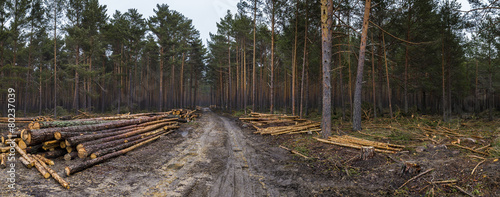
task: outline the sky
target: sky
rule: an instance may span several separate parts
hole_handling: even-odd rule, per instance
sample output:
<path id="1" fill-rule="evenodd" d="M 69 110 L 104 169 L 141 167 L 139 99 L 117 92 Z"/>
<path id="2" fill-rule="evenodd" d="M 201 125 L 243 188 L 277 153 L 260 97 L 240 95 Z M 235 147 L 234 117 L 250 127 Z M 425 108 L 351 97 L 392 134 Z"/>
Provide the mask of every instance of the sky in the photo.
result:
<path id="1" fill-rule="evenodd" d="M 156 0 L 99 0 L 100 4 L 107 5 L 107 12 L 110 18 L 116 9 L 123 13 L 124 12 L 131 8 L 136 8 L 140 14 L 143 14 L 144 19 L 154 15 L 153 9 L 155 9 L 157 4 L 165 4 L 169 5 L 169 9 L 175 10 L 181 13 L 188 18 L 191 19 L 195 28 L 200 31 L 200 35 L 203 42 L 206 46 L 207 40 L 209 37 L 209 32 L 216 33 L 217 29 L 216 24 L 222 18 L 226 15 L 228 8 L 234 14 L 237 10 L 236 6 L 239 0 L 164 0 L 160 1 Z"/>
<path id="2" fill-rule="evenodd" d="M 170 9 L 178 11 L 188 18 L 192 20 L 195 28 L 200 31 L 200 35 L 203 42 L 206 45 L 209 38 L 209 33 L 216 33 L 217 29 L 216 24 L 222 18 L 226 15 L 228 8 L 234 14 L 237 10 L 236 6 L 239 0 L 164 0 L 160 1 L 156 0 L 99 0 L 100 4 L 107 5 L 108 15 L 112 16 L 116 9 L 122 12 L 126 12 L 129 8 L 136 8 L 141 15 L 142 13 L 144 18 L 148 18 L 154 14 L 153 8 L 154 10 L 157 4 L 162 4 L 164 3 L 168 5 Z M 470 8 L 466 0 L 457 0 L 462 6 L 462 10 L 469 10 Z"/>

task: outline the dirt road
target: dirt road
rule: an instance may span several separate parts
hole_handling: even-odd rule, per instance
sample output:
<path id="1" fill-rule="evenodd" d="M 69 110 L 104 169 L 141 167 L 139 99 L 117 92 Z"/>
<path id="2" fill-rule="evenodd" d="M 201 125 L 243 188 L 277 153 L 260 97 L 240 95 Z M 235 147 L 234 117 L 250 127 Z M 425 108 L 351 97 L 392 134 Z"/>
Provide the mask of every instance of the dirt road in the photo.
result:
<path id="1" fill-rule="evenodd" d="M 165 136 L 154 142 L 144 147 L 66 178 L 71 184 L 71 189 L 66 190 L 58 185 L 51 179 L 44 179 L 34 170 L 28 170 L 18 162 L 17 182 L 17 192 L 7 191 L 3 185 L 0 196 L 18 196 L 23 195 L 46 196 L 197 196 L 215 196 L 219 197 L 230 196 L 298 196 L 363 195 L 383 188 L 366 188 L 362 191 L 356 189 L 355 181 L 344 181 L 315 172 L 308 167 L 307 161 L 303 161 L 278 147 L 269 145 L 268 139 L 258 135 L 252 134 L 250 130 L 241 129 L 234 119 L 221 116 L 205 108 L 202 117 L 196 121 L 185 124 L 175 133 Z M 76 161 L 65 161 L 59 157 L 53 169 L 61 175 L 64 167 Z M 0 179 L 5 181 L 7 173 L 1 173 Z"/>

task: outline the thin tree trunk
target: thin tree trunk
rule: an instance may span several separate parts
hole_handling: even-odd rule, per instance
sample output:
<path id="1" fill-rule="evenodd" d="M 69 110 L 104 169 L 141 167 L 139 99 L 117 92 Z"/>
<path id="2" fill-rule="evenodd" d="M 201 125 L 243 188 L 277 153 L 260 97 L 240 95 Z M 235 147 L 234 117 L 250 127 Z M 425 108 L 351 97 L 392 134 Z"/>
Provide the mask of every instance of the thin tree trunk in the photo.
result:
<path id="1" fill-rule="evenodd" d="M 387 90 L 389 105 L 389 111 L 391 119 L 393 118 L 392 102 L 391 95 L 391 90 L 389 81 L 389 77 L 387 61 L 386 54 L 385 42 L 385 38 L 384 34 L 382 34 L 383 42 L 384 57 L 385 63 L 386 76 L 387 86 Z"/>
<path id="2" fill-rule="evenodd" d="M 182 108 L 186 107 L 183 105 L 185 104 L 184 101 L 184 65 L 185 57 L 185 53 L 182 53 L 182 61 L 181 65 L 180 82 L 180 107 Z"/>
<path id="3" fill-rule="evenodd" d="M 367 0 L 365 6 L 364 16 L 363 21 L 363 27 L 361 37 L 360 49 L 358 63 L 355 92 L 354 99 L 353 122 L 353 130 L 357 131 L 361 130 L 361 97 L 362 85 L 363 71 L 365 56 L 366 45 L 368 26 L 369 15 L 370 15 L 371 0 Z"/>
<path id="4" fill-rule="evenodd" d="M 474 100 L 475 98 L 474 107 L 474 111 L 475 113 L 478 112 L 479 107 L 478 100 L 479 93 L 478 86 L 478 62 L 476 58 L 476 65 L 475 82 L 475 91 Z"/>
<path id="5" fill-rule="evenodd" d="M 296 4 L 295 21 L 295 36 L 293 52 L 292 78 L 292 115 L 296 116 L 295 115 L 295 111 L 296 103 L 295 98 L 296 100 L 296 80 L 297 60 L 297 52 L 298 32 L 298 11 L 299 1 L 297 0 Z"/>
<path id="6" fill-rule="evenodd" d="M 256 99 L 256 14 L 257 4 L 257 0 L 254 0 L 254 11 L 253 30 L 253 59 L 252 82 L 252 111 L 255 111 Z"/>
<path id="7" fill-rule="evenodd" d="M 57 8 L 56 4 L 54 7 L 54 119 L 58 118 L 57 117 Z"/>
<path id="8" fill-rule="evenodd" d="M 244 107 L 244 111 L 246 115 L 247 113 L 247 83 L 246 79 L 247 79 L 246 73 L 247 75 L 246 64 L 246 39 L 244 39 L 243 42 L 243 81 L 243 93 Z"/>
<path id="9" fill-rule="evenodd" d="M 270 69 L 271 67 L 270 86 L 270 113 L 273 114 L 274 112 L 274 51 L 275 39 L 274 41 L 275 33 L 275 0 L 272 0 L 272 11 L 271 28 L 272 28 L 271 35 L 271 62 Z"/>
<path id="10" fill-rule="evenodd" d="M 443 33 L 442 48 L 442 103 L 443 117 L 443 121 L 447 121 L 447 117 L 446 108 L 447 104 L 446 103 L 446 97 L 445 80 L 445 61 L 444 44 L 444 35 Z"/>
<path id="11" fill-rule="evenodd" d="M 227 100 L 228 108 L 231 109 L 232 107 L 231 99 L 232 101 L 231 94 L 232 82 L 231 65 L 231 52 L 230 48 L 229 34 L 228 36 L 228 69 L 228 85 L 227 96 Z"/>
<path id="12" fill-rule="evenodd" d="M 306 68 L 306 63 L 307 57 L 306 59 L 307 51 L 308 31 L 308 19 L 309 21 L 308 14 L 308 6 L 306 6 L 305 28 L 304 39 L 303 59 L 301 82 L 301 86 L 300 105 L 300 109 L 299 114 L 300 118 L 302 118 L 304 114 L 303 111 L 304 99 L 305 89 L 304 85 Z M 307 5 L 307 0 L 305 1 L 306 5 Z"/>
<path id="13" fill-rule="evenodd" d="M 374 57 L 375 49 L 375 43 L 373 37 L 373 33 L 371 34 L 372 46 L 372 51 L 371 55 L 372 61 L 372 90 L 373 102 L 374 118 L 377 118 L 377 113 L 376 96 L 376 91 L 375 74 L 375 61 Z"/>
<path id="14" fill-rule="evenodd" d="M 159 94 L 158 111 L 162 112 L 163 96 L 163 82 L 164 64 L 164 56 L 163 58 L 164 52 L 164 48 L 162 47 L 160 47 L 160 65 L 159 88 Z"/>
<path id="15" fill-rule="evenodd" d="M 409 54 L 409 44 L 407 43 L 405 43 L 405 58 L 404 85 L 404 109 L 406 115 L 408 112 L 408 80 Z M 409 41 L 410 41 L 410 36 L 411 24 L 412 14 L 411 16 L 412 7 L 410 3 L 409 1 L 408 19 L 407 30 L 407 35 L 406 40 Z"/>
<path id="16" fill-rule="evenodd" d="M 76 46 L 75 54 L 76 58 L 75 59 L 76 70 L 75 71 L 75 87 L 74 92 L 73 107 L 78 114 L 79 104 L 79 78 L 78 69 L 77 71 L 79 64 L 79 45 Z"/>

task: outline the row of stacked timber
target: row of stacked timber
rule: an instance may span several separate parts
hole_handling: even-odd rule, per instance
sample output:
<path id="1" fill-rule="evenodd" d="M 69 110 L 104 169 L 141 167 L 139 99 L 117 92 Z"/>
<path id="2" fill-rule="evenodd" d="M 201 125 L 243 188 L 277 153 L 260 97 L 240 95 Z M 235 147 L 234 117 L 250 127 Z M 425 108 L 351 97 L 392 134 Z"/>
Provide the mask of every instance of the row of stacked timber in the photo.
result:
<path id="1" fill-rule="evenodd" d="M 346 135 L 338 136 L 340 135 L 335 135 L 326 139 L 314 138 L 317 140 L 321 142 L 332 144 L 340 146 L 353 148 L 363 150 L 363 148 L 368 147 L 372 147 L 375 152 L 386 153 L 396 153 L 402 151 L 405 147 L 406 146 L 379 142 L 373 141 L 354 137 L 352 136 Z"/>
<path id="2" fill-rule="evenodd" d="M 321 131 L 321 126 L 320 122 L 305 119 L 301 119 L 297 116 L 292 116 L 277 114 L 268 114 L 251 112 L 249 116 L 238 119 L 249 124 L 257 130 L 253 133 L 260 134 L 278 135 L 285 134 L 293 134 L 319 132 Z M 314 138 L 321 142 L 347 147 L 359 149 L 363 152 L 367 152 L 367 157 L 372 156 L 372 151 L 386 153 L 395 153 L 403 150 L 404 146 L 367 140 L 346 135 L 341 136 L 333 136 L 326 139 Z"/>
<path id="3" fill-rule="evenodd" d="M 319 122 L 307 120 L 308 119 L 301 119 L 297 116 L 292 116 L 276 114 L 267 114 L 251 112 L 249 117 L 239 118 L 240 120 L 245 122 L 249 124 L 256 129 L 255 133 L 262 134 L 278 135 L 283 134 L 289 134 L 306 133 L 317 132 L 321 131 Z"/>
<path id="4" fill-rule="evenodd" d="M 144 145 L 172 132 L 180 127 L 180 123 L 191 121 L 195 118 L 199 116 L 195 110 L 178 109 L 165 112 L 131 114 L 103 117 L 96 117 L 81 119 L 61 121 L 63 120 L 52 121 L 45 119 L 38 119 L 32 122 L 25 128 L 7 136 L 2 136 L 2 143 L 0 147 L 2 154 L 0 154 L 1 166 L 5 165 L 4 152 L 11 152 L 11 144 L 15 144 L 15 151 L 21 154 L 19 160 L 29 168 L 34 167 L 41 173 L 44 178 L 52 177 L 57 181 L 65 188 L 69 188 L 69 184 L 46 166 L 55 164 L 51 159 L 62 157 L 66 160 L 72 160 L 76 158 L 80 158 L 65 168 L 65 174 L 68 176 L 97 164 L 101 163 L 111 158 L 119 156 Z"/>

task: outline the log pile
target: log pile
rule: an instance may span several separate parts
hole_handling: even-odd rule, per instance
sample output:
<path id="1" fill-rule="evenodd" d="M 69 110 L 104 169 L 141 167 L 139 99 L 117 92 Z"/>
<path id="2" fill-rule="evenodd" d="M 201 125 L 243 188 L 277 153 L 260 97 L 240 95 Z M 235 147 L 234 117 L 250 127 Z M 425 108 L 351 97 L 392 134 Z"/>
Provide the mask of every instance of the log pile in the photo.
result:
<path id="1" fill-rule="evenodd" d="M 239 118 L 239 120 L 243 121 L 250 124 L 254 128 L 258 131 L 254 133 L 263 134 L 277 135 L 284 134 L 291 134 L 306 133 L 317 132 L 321 131 L 319 122 L 301 119 L 297 116 L 293 116 L 274 114 L 268 114 L 258 113 L 252 112 L 249 117 Z"/>
<path id="2" fill-rule="evenodd" d="M 340 135 L 335 135 L 330 137 L 326 140 L 327 139 L 314 138 L 317 140 L 321 142 L 332 144 L 340 146 L 353 148 L 362 150 L 367 147 L 373 147 L 373 151 L 383 153 L 396 153 L 402 151 L 405 146 L 379 142 L 358 138 L 347 135 L 339 136 Z"/>
<path id="3" fill-rule="evenodd" d="M 193 121 L 195 118 L 199 117 L 199 114 L 197 113 L 196 112 L 200 111 L 197 109 L 193 110 L 185 109 L 174 109 L 170 111 L 172 115 L 177 115 L 175 116 L 179 117 L 180 121 L 187 122 Z"/>
<path id="4" fill-rule="evenodd" d="M 18 133 L 2 139 L 1 151 L 6 152 L 11 151 L 9 146 L 2 147 L 5 142 L 5 144 L 16 143 L 15 149 L 21 156 L 19 160 L 29 168 L 35 167 L 44 178 L 52 177 L 57 181 L 65 188 L 69 188 L 69 184 L 60 177 L 54 171 L 47 167 L 47 165 L 55 165 L 53 161 L 48 159 L 63 157 L 66 160 L 71 160 L 77 158 L 81 158 L 66 168 L 66 175 L 70 175 L 117 156 L 121 155 L 155 140 L 162 136 L 170 133 L 179 127 L 179 122 L 188 122 L 199 116 L 195 110 L 191 110 L 179 109 L 166 112 L 154 113 L 129 114 L 106 117 L 97 117 L 73 120 L 63 121 L 51 121 L 47 119 L 38 119 L 32 122 Z M 2 153 L 0 160 L 4 161 Z"/>

